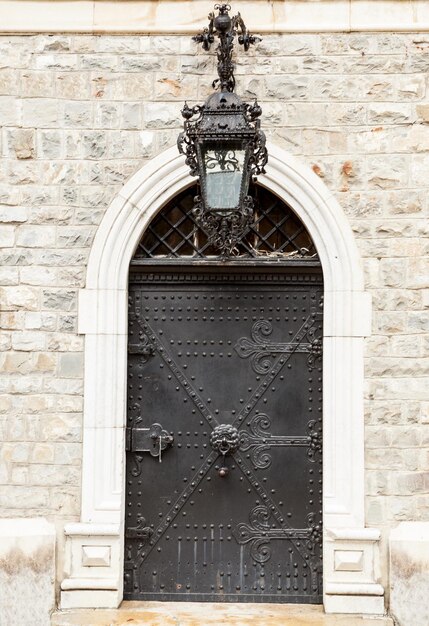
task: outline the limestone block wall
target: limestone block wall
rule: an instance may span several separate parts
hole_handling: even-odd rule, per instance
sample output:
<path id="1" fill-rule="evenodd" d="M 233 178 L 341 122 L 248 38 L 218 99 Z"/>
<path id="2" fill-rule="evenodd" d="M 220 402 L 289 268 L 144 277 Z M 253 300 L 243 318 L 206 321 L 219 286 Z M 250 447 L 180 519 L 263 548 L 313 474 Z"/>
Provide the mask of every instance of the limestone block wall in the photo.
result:
<path id="1" fill-rule="evenodd" d="M 210 91 L 215 72 L 215 58 L 197 49 L 188 36 L 86 35 L 1 36 L 0 41 L 0 112 L 1 138 L 0 195 L 0 320 L 3 331 L 0 337 L 0 516 L 9 517 L 44 515 L 61 527 L 65 521 L 79 519 L 81 470 L 83 338 L 76 333 L 77 290 L 85 285 L 86 264 L 94 234 L 107 206 L 130 175 L 160 151 L 174 144 L 181 124 L 180 110 L 183 102 L 200 103 Z M 374 296 L 373 335 L 366 343 L 366 457 L 367 523 L 385 531 L 400 520 L 423 520 L 429 517 L 429 407 L 427 385 L 429 369 L 429 245 L 428 241 L 429 131 L 429 34 L 344 33 L 266 35 L 255 50 L 240 54 L 237 67 L 237 93 L 250 100 L 257 96 L 263 107 L 263 126 L 271 140 L 301 158 L 321 177 L 343 207 L 355 233 L 365 269 L 366 287 Z"/>

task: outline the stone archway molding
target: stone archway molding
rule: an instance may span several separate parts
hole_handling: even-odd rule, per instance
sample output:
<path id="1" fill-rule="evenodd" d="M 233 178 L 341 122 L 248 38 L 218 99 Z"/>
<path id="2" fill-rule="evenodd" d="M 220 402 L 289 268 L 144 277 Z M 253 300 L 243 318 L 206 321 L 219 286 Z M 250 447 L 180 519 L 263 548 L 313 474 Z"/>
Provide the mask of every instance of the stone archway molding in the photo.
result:
<path id="1" fill-rule="evenodd" d="M 85 334 L 85 366 L 82 501 L 81 522 L 65 525 L 65 578 L 62 583 L 61 608 L 118 606 L 122 599 L 125 450 L 127 339 L 127 286 L 130 261 L 145 229 L 158 210 L 170 199 L 193 182 L 183 159 L 174 147 L 160 154 L 139 170 L 126 184 L 110 205 L 100 225 L 89 257 L 86 287 L 79 292 L 79 333 Z M 363 340 L 371 332 L 371 299 L 364 289 L 361 261 L 349 223 L 334 196 L 315 173 L 279 147 L 269 145 L 269 161 L 266 174 L 259 177 L 259 182 L 291 206 L 306 226 L 317 248 L 323 267 L 325 290 L 324 333 L 324 604 L 326 612 L 384 613 L 383 588 L 379 583 L 378 548 L 379 530 L 365 528 L 364 511 Z"/>

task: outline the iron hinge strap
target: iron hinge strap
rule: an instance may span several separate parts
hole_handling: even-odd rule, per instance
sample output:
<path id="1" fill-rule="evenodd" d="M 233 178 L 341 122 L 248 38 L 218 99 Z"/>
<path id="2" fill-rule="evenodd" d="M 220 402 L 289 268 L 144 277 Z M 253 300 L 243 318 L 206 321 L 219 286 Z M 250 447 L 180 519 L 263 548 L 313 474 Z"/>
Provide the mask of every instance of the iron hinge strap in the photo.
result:
<path id="1" fill-rule="evenodd" d="M 132 428 L 128 427 L 127 427 L 125 431 L 125 447 L 126 451 L 131 451 L 132 430 Z"/>

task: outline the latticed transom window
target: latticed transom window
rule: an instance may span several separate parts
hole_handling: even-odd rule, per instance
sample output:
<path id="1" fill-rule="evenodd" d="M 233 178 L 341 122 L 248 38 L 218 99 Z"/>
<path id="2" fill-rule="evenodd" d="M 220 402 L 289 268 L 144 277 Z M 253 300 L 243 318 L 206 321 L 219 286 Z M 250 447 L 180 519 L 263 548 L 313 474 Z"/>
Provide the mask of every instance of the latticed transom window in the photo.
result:
<path id="1" fill-rule="evenodd" d="M 290 207 L 272 193 L 257 185 L 251 193 L 256 199 L 255 219 L 252 225 L 240 240 L 233 253 L 237 259 L 286 259 L 311 259 L 318 262 L 317 253 L 308 231 Z M 219 253 L 208 242 L 206 233 L 197 223 L 192 212 L 197 188 L 196 184 L 176 196 L 156 215 L 145 232 L 134 255 L 134 261 L 180 259 L 214 259 L 219 258 Z"/>

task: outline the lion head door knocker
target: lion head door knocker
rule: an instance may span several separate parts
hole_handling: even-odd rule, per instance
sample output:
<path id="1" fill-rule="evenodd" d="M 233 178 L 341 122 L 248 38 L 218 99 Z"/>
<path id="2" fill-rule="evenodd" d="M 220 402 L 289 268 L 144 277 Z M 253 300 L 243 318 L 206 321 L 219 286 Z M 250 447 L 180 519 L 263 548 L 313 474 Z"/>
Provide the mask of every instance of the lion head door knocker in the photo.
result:
<path id="1" fill-rule="evenodd" d="M 220 477 L 226 477 L 229 472 L 229 470 L 226 464 L 225 457 L 234 453 L 239 448 L 239 434 L 237 428 L 231 425 L 222 424 L 214 428 L 210 436 L 210 443 L 213 449 L 222 455 L 222 464 L 218 472 Z"/>

